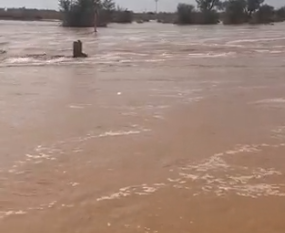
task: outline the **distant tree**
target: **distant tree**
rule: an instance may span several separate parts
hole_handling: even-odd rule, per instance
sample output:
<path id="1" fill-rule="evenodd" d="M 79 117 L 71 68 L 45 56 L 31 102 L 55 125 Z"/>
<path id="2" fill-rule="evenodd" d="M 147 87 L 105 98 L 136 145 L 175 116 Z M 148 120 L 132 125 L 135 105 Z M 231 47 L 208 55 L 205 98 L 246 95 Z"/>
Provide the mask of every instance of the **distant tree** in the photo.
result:
<path id="1" fill-rule="evenodd" d="M 95 11 L 99 14 L 99 19 L 97 23 L 101 24 L 103 20 L 104 22 L 108 20 L 108 14 L 114 10 L 115 4 L 113 0 L 59 0 L 59 4 L 60 10 L 63 15 L 63 25 L 70 27 L 93 27 L 94 23 Z"/>
<path id="2" fill-rule="evenodd" d="M 275 21 L 279 22 L 284 21 L 285 21 L 285 6 L 283 7 L 282 7 L 276 10 L 275 13 Z"/>
<path id="3" fill-rule="evenodd" d="M 225 9 L 225 11 L 223 15 L 223 23 L 226 24 L 240 24 L 245 23 L 247 19 L 245 18 L 247 17 L 246 10 L 247 5 L 245 0 L 229 0 L 224 3 Z"/>
<path id="4" fill-rule="evenodd" d="M 95 1 L 95 6 L 98 17 L 98 26 L 102 25 L 100 24 L 104 25 L 112 21 L 113 14 L 115 10 L 116 6 L 114 0 L 92 0 Z"/>
<path id="5" fill-rule="evenodd" d="M 190 4 L 180 3 L 177 7 L 177 23 L 183 25 L 189 24 L 193 24 L 194 22 L 194 16 L 195 10 L 194 12 L 195 7 L 194 6 Z"/>
<path id="6" fill-rule="evenodd" d="M 253 15 L 252 23 L 260 23 L 264 24 L 273 22 L 274 20 L 274 16 L 275 12 L 274 11 L 274 7 L 266 4 L 261 6 L 260 6 L 259 10 Z"/>
<path id="7" fill-rule="evenodd" d="M 59 7 L 62 12 L 66 12 L 71 10 L 72 2 L 73 1 L 67 0 L 59 0 Z"/>
<path id="8" fill-rule="evenodd" d="M 219 15 L 216 11 L 216 9 L 221 9 L 222 5 L 222 2 L 219 0 L 196 0 L 197 6 L 200 12 L 200 14 L 197 14 L 197 23 L 202 24 L 215 24 L 219 22 Z"/>
<path id="9" fill-rule="evenodd" d="M 215 5 L 216 9 L 219 11 L 224 11 L 225 7 L 224 2 L 219 0 Z"/>
<path id="10" fill-rule="evenodd" d="M 95 9 L 93 0 L 79 0 L 75 1 L 69 0 L 60 0 L 59 2 L 60 10 L 63 14 L 63 24 L 64 26 L 77 27 L 89 27 L 93 26 L 94 22 L 94 13 Z"/>
<path id="11" fill-rule="evenodd" d="M 216 10 L 212 10 L 210 11 L 209 11 L 202 13 L 202 19 L 203 19 L 201 23 L 204 24 L 216 24 L 220 22 L 220 15 Z"/>
<path id="12" fill-rule="evenodd" d="M 102 10 L 111 12 L 115 10 L 116 6 L 115 2 L 112 0 L 93 0 L 95 3 L 95 5 L 98 10 Z"/>
<path id="13" fill-rule="evenodd" d="M 113 18 L 112 21 L 116 23 L 132 23 L 133 19 L 133 12 L 126 9 L 122 8 L 118 6 L 114 12 L 113 14 Z"/>
<path id="14" fill-rule="evenodd" d="M 249 17 L 251 17 L 253 13 L 257 11 L 258 9 L 259 11 L 259 9 L 264 2 L 264 0 L 248 0 L 246 1 L 247 5 L 247 10 Z"/>
<path id="15" fill-rule="evenodd" d="M 220 6 L 221 3 L 220 0 L 196 0 L 197 5 L 198 9 L 202 12 L 205 11 L 209 11 L 213 10 L 216 7 Z"/>

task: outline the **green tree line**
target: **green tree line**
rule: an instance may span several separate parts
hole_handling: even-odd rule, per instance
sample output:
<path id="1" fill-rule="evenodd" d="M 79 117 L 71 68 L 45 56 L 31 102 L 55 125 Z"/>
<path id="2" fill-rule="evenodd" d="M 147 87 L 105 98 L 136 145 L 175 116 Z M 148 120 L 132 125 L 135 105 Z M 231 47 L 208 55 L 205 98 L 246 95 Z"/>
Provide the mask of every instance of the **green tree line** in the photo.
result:
<path id="1" fill-rule="evenodd" d="M 216 24 L 222 22 L 225 24 L 242 24 L 246 23 L 259 24 L 264 24 L 268 23 L 285 21 L 285 7 L 283 7 L 276 9 L 272 6 L 266 4 L 264 0 L 228 0 L 224 1 L 218 0 L 196 0 L 196 6 L 189 4 L 179 4 L 177 8 L 177 24 Z"/>
<path id="2" fill-rule="evenodd" d="M 276 9 L 272 6 L 266 4 L 265 0 L 196 0 L 196 5 L 182 3 L 178 4 L 176 13 L 172 15 L 176 18 L 174 22 L 181 25 L 196 24 L 216 24 L 222 22 L 225 24 L 242 24 L 247 23 L 258 24 L 262 23 L 263 24 L 275 22 L 285 21 L 285 7 L 283 7 Z M 126 23 L 132 22 L 133 18 L 133 12 L 127 10 L 119 7 L 115 4 L 114 0 L 59 0 L 60 10 L 63 16 L 63 25 L 71 27 L 93 27 L 94 25 L 95 14 L 97 19 L 96 22 L 98 26 L 106 26 L 109 22 Z"/>
<path id="3" fill-rule="evenodd" d="M 132 22 L 132 12 L 117 6 L 113 0 L 59 0 L 59 4 L 60 10 L 63 16 L 63 26 L 70 27 L 93 27 L 95 22 L 95 14 L 97 19 L 96 21 L 98 27 L 105 26 L 110 22 L 124 23 L 128 23 Z"/>

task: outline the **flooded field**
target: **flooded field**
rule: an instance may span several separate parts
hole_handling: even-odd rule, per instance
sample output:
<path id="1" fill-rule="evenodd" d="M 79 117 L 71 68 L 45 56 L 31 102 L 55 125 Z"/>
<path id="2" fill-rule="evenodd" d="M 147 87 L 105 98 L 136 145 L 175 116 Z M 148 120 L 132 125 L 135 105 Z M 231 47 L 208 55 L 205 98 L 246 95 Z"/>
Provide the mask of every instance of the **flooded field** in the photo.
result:
<path id="1" fill-rule="evenodd" d="M 11 233 L 111 233 L 187 233 L 191 232 L 204 233 L 284 233 L 285 183 L 285 24 L 231 27 L 221 25 L 181 27 L 151 23 L 140 25 L 111 25 L 94 36 L 92 29 L 63 29 L 56 23 L 22 22 L 0 21 L 0 152 L 0 232 Z M 71 59 L 72 42 L 79 39 L 83 41 L 87 59 Z"/>

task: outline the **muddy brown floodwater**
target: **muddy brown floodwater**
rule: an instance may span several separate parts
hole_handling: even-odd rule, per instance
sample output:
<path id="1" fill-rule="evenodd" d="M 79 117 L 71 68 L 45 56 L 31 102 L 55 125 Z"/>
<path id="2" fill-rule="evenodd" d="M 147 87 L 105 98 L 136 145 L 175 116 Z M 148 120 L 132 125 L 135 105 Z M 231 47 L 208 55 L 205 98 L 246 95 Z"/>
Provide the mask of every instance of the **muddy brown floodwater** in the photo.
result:
<path id="1" fill-rule="evenodd" d="M 106 29 L 101 29 L 96 37 L 91 29 L 75 30 L 61 28 L 57 23 L 15 22 L 1 21 L 0 50 L 5 51 L 0 58 L 0 233 L 15 233 L 187 233 L 191 232 L 202 233 L 285 233 L 285 223 L 285 24 L 233 27 L 219 26 L 180 27 L 151 23 L 140 25 L 112 25 Z M 74 60 L 70 58 L 72 41 L 81 39 L 90 58 Z"/>

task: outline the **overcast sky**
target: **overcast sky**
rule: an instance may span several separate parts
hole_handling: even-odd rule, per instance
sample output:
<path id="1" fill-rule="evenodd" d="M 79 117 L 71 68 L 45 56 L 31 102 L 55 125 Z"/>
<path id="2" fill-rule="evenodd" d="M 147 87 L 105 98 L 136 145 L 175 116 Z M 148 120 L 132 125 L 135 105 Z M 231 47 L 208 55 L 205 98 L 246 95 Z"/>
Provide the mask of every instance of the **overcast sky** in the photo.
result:
<path id="1" fill-rule="evenodd" d="M 0 0 L 0 8 L 11 7 L 17 7 L 36 8 L 57 9 L 58 7 L 58 0 Z M 116 3 L 121 6 L 135 11 L 142 11 L 146 10 L 151 11 L 155 9 L 155 5 L 154 0 L 115 0 Z M 175 10 L 176 7 L 179 2 L 191 3 L 195 3 L 195 0 L 157 0 L 159 1 L 158 6 L 159 6 L 159 10 L 164 11 L 171 11 Z M 266 2 L 275 6 L 281 6 L 285 5 L 285 0 L 266 0 Z"/>

